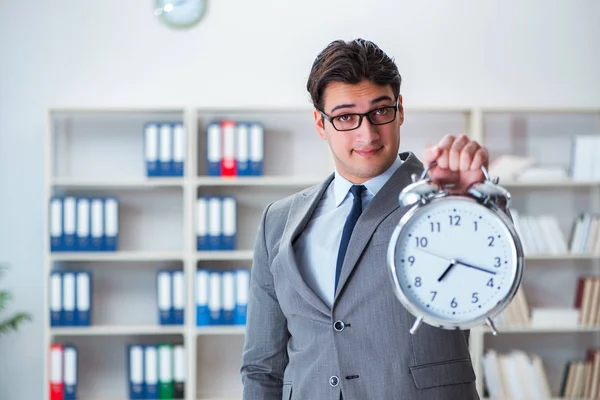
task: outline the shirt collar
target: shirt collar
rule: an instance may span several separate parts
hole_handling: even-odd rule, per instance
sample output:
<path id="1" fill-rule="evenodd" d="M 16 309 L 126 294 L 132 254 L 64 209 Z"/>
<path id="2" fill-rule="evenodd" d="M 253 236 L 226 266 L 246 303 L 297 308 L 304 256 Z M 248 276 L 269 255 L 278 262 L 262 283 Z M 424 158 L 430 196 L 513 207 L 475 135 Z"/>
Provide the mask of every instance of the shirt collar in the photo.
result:
<path id="1" fill-rule="evenodd" d="M 394 162 L 385 172 L 363 183 L 363 184 L 370 194 L 374 196 L 378 193 L 388 180 L 396 171 L 401 165 L 403 161 L 401 159 L 399 155 L 398 155 Z M 353 183 L 342 177 L 336 169 L 335 173 L 334 186 L 335 206 L 337 207 L 342 203 Z"/>

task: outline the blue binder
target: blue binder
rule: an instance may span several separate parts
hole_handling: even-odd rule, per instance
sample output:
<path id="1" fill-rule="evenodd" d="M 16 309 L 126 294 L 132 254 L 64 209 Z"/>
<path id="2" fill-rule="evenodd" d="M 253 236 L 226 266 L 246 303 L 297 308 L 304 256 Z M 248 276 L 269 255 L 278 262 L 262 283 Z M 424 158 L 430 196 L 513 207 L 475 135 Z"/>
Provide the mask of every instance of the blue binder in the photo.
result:
<path id="1" fill-rule="evenodd" d="M 221 226 L 222 228 L 221 243 L 219 247 L 220 250 L 233 250 L 236 248 L 237 226 L 237 203 L 235 198 L 231 196 L 225 196 L 221 198 L 221 209 L 222 221 Z"/>
<path id="2" fill-rule="evenodd" d="M 206 131 L 206 136 L 207 150 L 206 154 L 207 160 L 207 175 L 212 176 L 220 176 L 221 174 L 222 145 L 221 129 L 220 122 L 215 121 L 208 124 Z"/>
<path id="3" fill-rule="evenodd" d="M 236 272 L 236 305 L 234 321 L 235 325 L 246 325 L 247 308 L 248 302 L 249 280 L 249 276 L 250 274 L 248 269 L 238 269 Z"/>
<path id="4" fill-rule="evenodd" d="M 158 399 L 158 350 L 156 345 L 145 345 L 144 348 L 144 369 L 145 391 L 146 399 Z"/>
<path id="5" fill-rule="evenodd" d="M 105 210 L 104 199 L 96 197 L 91 199 L 91 208 L 90 206 L 91 215 L 90 230 L 91 234 L 90 251 L 104 251 L 105 241 Z"/>
<path id="6" fill-rule="evenodd" d="M 172 165 L 171 176 L 176 176 L 180 177 L 184 175 L 184 171 L 185 149 L 186 149 L 185 142 L 185 133 L 183 123 L 179 122 L 172 123 L 172 132 L 173 156 Z"/>
<path id="7" fill-rule="evenodd" d="M 62 273 L 58 271 L 52 271 L 50 275 L 51 296 L 50 305 L 50 322 L 52 327 L 58 327 L 63 325 L 62 286 Z"/>
<path id="8" fill-rule="evenodd" d="M 250 146 L 250 125 L 247 123 L 239 122 L 236 127 L 235 143 L 236 151 L 237 173 L 238 176 L 247 176 L 252 175 L 249 158 Z"/>
<path id="9" fill-rule="evenodd" d="M 161 176 L 171 176 L 173 167 L 173 137 L 172 126 L 169 122 L 164 122 L 159 124 L 159 160 L 158 165 Z"/>
<path id="10" fill-rule="evenodd" d="M 157 304 L 159 316 L 159 325 L 171 325 L 173 322 L 173 306 L 172 283 L 172 275 L 170 271 L 166 270 L 162 270 L 157 272 Z"/>
<path id="11" fill-rule="evenodd" d="M 62 305 L 63 303 L 63 315 L 62 319 L 63 325 L 68 326 L 76 326 L 76 312 L 75 308 L 76 304 L 76 287 L 75 272 L 67 271 L 62 273 L 63 286 L 62 290 L 63 298 Z"/>
<path id="12" fill-rule="evenodd" d="M 222 202 L 220 197 L 213 196 L 207 198 L 208 208 L 208 250 L 222 250 Z"/>
<path id="13" fill-rule="evenodd" d="M 76 198 L 72 196 L 68 196 L 63 199 L 63 250 L 68 251 L 75 251 L 77 246 L 76 245 L 76 229 L 77 223 L 76 214 Z"/>
<path id="14" fill-rule="evenodd" d="M 106 197 L 104 200 L 104 236 L 105 240 L 103 248 L 106 251 L 117 251 L 118 247 L 119 225 L 119 213 L 118 209 L 119 203 L 117 197 Z"/>
<path id="15" fill-rule="evenodd" d="M 128 345 L 128 352 L 127 362 L 128 372 L 128 383 L 129 399 L 135 400 L 140 399 L 146 399 L 145 376 L 145 371 L 144 360 L 145 356 L 144 351 L 144 346 L 140 345 Z"/>
<path id="16" fill-rule="evenodd" d="M 76 248 L 79 251 L 89 251 L 92 249 L 91 242 L 91 221 L 90 198 L 79 197 L 76 199 L 77 203 L 77 211 Z"/>
<path id="17" fill-rule="evenodd" d="M 144 125 L 144 147 L 146 171 L 146 175 L 149 177 L 155 177 L 160 176 L 160 172 L 158 164 L 159 140 L 159 130 L 157 122 L 150 122 Z"/>
<path id="18" fill-rule="evenodd" d="M 185 303 L 185 288 L 184 271 L 171 271 L 172 291 L 172 300 L 173 298 L 172 307 L 173 312 L 172 319 L 172 323 L 176 325 L 184 325 Z"/>
<path id="19" fill-rule="evenodd" d="M 63 352 L 64 362 L 63 360 L 64 375 L 63 379 L 64 383 L 64 400 L 77 400 L 78 372 L 78 355 L 77 348 L 72 345 L 66 345 Z"/>
<path id="20" fill-rule="evenodd" d="M 204 269 L 198 269 L 196 272 L 195 296 L 196 302 L 196 326 L 206 326 L 210 325 L 210 312 L 208 307 L 209 285 L 209 271 Z"/>
<path id="21" fill-rule="evenodd" d="M 208 237 L 208 199 L 205 197 L 198 197 L 196 201 L 196 232 L 197 244 L 196 246 L 198 251 L 205 251 L 210 249 Z"/>
<path id="22" fill-rule="evenodd" d="M 86 271 L 78 271 L 76 274 L 76 325 L 81 326 L 88 326 L 90 325 L 92 290 L 91 273 Z"/>
<path id="23" fill-rule="evenodd" d="M 210 325 L 221 325 L 223 321 L 223 313 L 222 290 L 222 281 L 221 272 L 217 271 L 211 271 L 209 274 L 209 293 L 208 304 L 210 315 Z"/>
<path id="24" fill-rule="evenodd" d="M 51 198 L 49 210 L 50 216 L 49 232 L 50 236 L 50 251 L 55 252 L 62 251 L 64 250 L 63 235 L 63 198 L 59 196 L 55 196 Z"/>
<path id="25" fill-rule="evenodd" d="M 261 124 L 257 123 L 253 123 L 250 128 L 250 168 L 252 176 L 260 176 L 264 174 L 264 128 Z"/>
<path id="26" fill-rule="evenodd" d="M 221 271 L 221 285 L 222 293 L 221 297 L 222 301 L 222 319 L 221 324 L 228 325 L 233 325 L 235 318 L 236 301 L 235 290 L 235 274 L 233 270 Z"/>

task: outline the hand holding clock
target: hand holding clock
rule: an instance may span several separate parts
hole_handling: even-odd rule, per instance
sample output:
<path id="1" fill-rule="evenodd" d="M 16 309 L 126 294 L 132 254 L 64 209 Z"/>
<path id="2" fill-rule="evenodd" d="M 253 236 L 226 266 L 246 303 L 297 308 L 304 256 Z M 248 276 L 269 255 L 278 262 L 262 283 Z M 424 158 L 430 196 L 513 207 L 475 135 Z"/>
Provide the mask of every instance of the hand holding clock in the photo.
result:
<path id="1" fill-rule="evenodd" d="M 457 136 L 451 135 L 444 136 L 439 143 L 435 146 L 427 148 L 423 156 L 423 161 L 425 165 L 429 165 L 434 162 L 437 162 L 428 172 L 433 181 L 442 185 L 453 185 L 449 192 L 453 193 L 464 194 L 471 185 L 484 181 L 484 174 L 480 167 L 484 166 L 487 169 L 489 161 L 489 155 L 487 149 L 474 140 L 470 140 L 465 134 Z"/>

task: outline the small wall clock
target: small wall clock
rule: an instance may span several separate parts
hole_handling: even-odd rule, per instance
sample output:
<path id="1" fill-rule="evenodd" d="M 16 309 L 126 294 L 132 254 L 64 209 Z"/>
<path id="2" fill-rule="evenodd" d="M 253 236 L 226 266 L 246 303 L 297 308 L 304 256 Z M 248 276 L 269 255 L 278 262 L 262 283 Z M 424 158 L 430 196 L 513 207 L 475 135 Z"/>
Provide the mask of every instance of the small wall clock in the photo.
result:
<path id="1" fill-rule="evenodd" d="M 207 0 L 156 0 L 154 14 L 166 24 L 172 27 L 179 28 L 188 28 L 197 24 L 205 13 L 207 6 Z"/>

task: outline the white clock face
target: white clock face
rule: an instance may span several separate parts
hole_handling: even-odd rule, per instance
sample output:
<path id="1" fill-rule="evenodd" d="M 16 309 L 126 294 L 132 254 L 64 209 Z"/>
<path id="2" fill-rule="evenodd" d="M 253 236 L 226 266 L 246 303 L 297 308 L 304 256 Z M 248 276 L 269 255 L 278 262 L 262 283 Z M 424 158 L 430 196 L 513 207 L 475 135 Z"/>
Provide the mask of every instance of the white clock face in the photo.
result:
<path id="1" fill-rule="evenodd" d="M 184 27 L 190 26 L 198 22 L 204 13 L 206 8 L 206 0 L 157 0 L 155 11 L 155 13 L 167 23 L 173 26 Z"/>
<path id="2" fill-rule="evenodd" d="M 440 321 L 452 324 L 482 319 L 508 295 L 514 282 L 517 269 L 517 255 L 509 229 L 492 211 L 465 198 L 450 198 L 434 202 L 418 210 L 408 221 L 400 233 L 396 242 L 394 258 L 396 274 L 404 295 L 416 313 Z"/>

